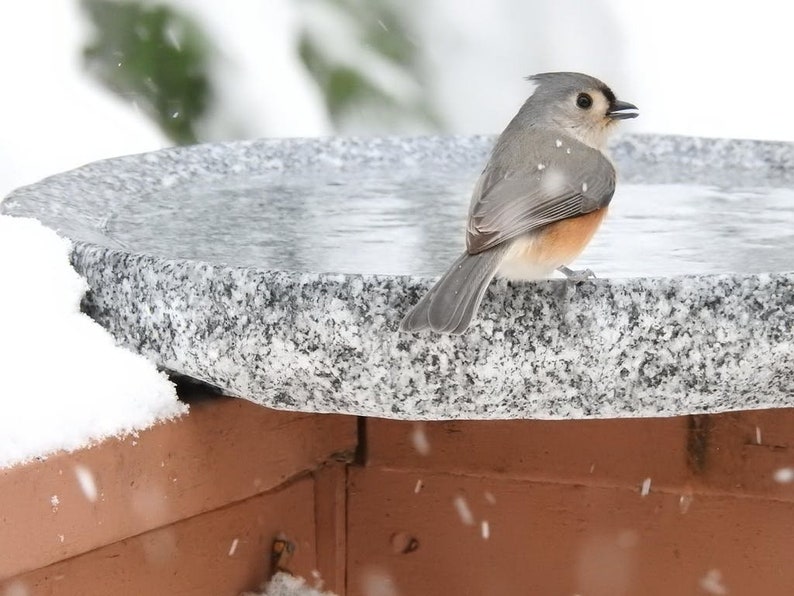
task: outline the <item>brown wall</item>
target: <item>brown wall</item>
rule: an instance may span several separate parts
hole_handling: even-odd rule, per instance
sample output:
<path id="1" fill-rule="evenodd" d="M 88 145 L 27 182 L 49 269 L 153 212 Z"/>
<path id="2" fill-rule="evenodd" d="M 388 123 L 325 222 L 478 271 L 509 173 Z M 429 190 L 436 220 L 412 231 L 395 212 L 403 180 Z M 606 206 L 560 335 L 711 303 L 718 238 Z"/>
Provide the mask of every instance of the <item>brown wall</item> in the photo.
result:
<path id="1" fill-rule="evenodd" d="M 285 536 L 297 546 L 288 569 L 312 579 L 319 573 L 326 587 L 352 595 L 375 596 L 449 594 L 600 596 L 712 594 L 794 596 L 794 482 L 787 482 L 786 469 L 794 470 L 794 409 L 652 420 L 450 422 L 418 423 L 369 419 L 363 425 L 351 417 L 274 412 L 241 400 L 215 399 L 195 402 L 188 417 L 123 440 L 108 441 L 95 448 L 0 472 L 0 595 L 184 594 L 231 595 L 255 588 L 273 570 L 270 549 L 275 537 Z M 77 465 L 91 471 L 99 492 L 92 502 L 80 488 L 75 472 Z"/>
<path id="2" fill-rule="evenodd" d="M 652 420 L 469 422 L 409 423 L 373 419 L 367 422 L 367 467 L 352 469 L 349 484 L 348 594 L 516 594 L 604 596 L 716 594 L 782 596 L 794 595 L 794 484 L 776 481 L 776 471 L 794 466 L 794 410 Z M 644 480 L 650 479 L 648 495 L 641 494 Z"/>
<path id="3" fill-rule="evenodd" d="M 188 416 L 121 440 L 113 439 L 95 447 L 70 454 L 57 454 L 42 462 L 0 471 L 0 595 L 13 587 L 13 594 L 103 595 L 180 594 L 235 595 L 258 586 L 271 570 L 270 551 L 273 539 L 284 534 L 298 547 L 290 564 L 295 571 L 309 576 L 314 569 L 322 572 L 330 587 L 339 578 L 331 550 L 338 532 L 333 515 L 339 475 L 335 459 L 350 459 L 357 443 L 355 418 L 278 412 L 262 408 L 244 400 L 214 399 L 195 402 Z M 93 502 L 82 490 L 75 472 L 78 467 L 90 471 L 98 492 Z"/>

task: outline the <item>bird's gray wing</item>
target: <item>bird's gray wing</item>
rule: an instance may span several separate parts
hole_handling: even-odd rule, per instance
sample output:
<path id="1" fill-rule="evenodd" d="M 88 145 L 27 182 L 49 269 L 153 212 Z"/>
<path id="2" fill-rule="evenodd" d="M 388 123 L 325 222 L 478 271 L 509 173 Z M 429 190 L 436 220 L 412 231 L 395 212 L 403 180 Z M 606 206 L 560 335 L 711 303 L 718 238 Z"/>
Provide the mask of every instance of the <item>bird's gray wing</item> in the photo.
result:
<path id="1" fill-rule="evenodd" d="M 480 177 L 473 194 L 467 230 L 467 249 L 470 254 L 475 254 L 492 248 L 506 241 L 554 222 L 595 211 L 608 205 L 615 191 L 615 170 L 611 163 L 602 153 L 568 137 L 540 134 L 535 137 L 531 146 L 514 150 L 514 155 L 507 157 L 504 152 L 510 149 L 505 147 L 500 156 L 494 155 Z"/>

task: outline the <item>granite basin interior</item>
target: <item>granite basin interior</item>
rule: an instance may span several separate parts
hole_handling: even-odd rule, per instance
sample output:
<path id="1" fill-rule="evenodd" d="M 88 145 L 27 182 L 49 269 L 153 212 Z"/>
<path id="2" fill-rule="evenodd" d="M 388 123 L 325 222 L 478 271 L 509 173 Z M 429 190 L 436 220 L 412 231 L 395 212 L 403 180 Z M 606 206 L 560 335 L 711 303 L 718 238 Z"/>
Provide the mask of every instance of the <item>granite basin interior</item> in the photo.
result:
<path id="1" fill-rule="evenodd" d="M 478 170 L 473 168 L 440 172 L 419 168 L 405 170 L 371 169 L 361 172 L 320 171 L 306 177 L 288 173 L 267 177 L 234 177 L 208 182 L 199 180 L 162 189 L 114 208 L 105 227 L 109 237 L 132 251 L 226 264 L 311 272 L 439 275 L 463 247 L 463 225 L 470 193 Z M 575 266 L 592 268 L 601 277 L 632 277 L 719 273 L 750 273 L 787 270 L 794 250 L 794 190 L 769 187 L 724 188 L 689 184 L 626 184 L 619 186 L 603 228 Z"/>
<path id="2" fill-rule="evenodd" d="M 6 213 L 34 216 L 72 239 L 128 252 L 241 267 L 303 272 L 434 276 L 440 274 L 462 249 L 464 225 L 471 190 L 493 144 L 493 137 L 428 138 L 412 139 L 344 139 L 266 140 L 179 148 L 97 162 L 14 192 L 1 208 Z M 619 185 L 603 228 L 574 266 L 592 268 L 601 278 L 657 277 L 687 274 L 783 272 L 791 270 L 790 257 L 794 248 L 794 175 L 791 171 L 792 145 L 780 143 L 626 135 L 611 148 L 619 174 Z"/>

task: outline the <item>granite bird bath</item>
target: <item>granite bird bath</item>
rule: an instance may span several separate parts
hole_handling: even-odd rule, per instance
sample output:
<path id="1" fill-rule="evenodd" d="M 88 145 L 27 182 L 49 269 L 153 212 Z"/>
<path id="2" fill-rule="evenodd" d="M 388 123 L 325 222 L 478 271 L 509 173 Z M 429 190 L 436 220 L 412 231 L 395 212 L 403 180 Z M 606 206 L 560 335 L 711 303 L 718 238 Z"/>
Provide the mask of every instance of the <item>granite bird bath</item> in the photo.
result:
<path id="1" fill-rule="evenodd" d="M 652 136 L 624 136 L 611 147 L 621 179 L 610 218 L 598 239 L 575 266 L 593 268 L 600 278 L 575 285 L 562 280 L 492 284 L 473 329 L 461 337 L 399 333 L 399 319 L 461 250 L 463 222 L 470 191 L 494 138 L 487 137 L 272 140 L 193 146 L 97 162 L 14 191 L 1 206 L 5 214 L 35 217 L 74 241 L 73 264 L 91 286 L 83 307 L 124 345 L 149 357 L 165 369 L 208 383 L 228 394 L 280 409 L 412 419 L 580 418 L 666 416 L 794 405 L 794 190 L 794 144 Z"/>

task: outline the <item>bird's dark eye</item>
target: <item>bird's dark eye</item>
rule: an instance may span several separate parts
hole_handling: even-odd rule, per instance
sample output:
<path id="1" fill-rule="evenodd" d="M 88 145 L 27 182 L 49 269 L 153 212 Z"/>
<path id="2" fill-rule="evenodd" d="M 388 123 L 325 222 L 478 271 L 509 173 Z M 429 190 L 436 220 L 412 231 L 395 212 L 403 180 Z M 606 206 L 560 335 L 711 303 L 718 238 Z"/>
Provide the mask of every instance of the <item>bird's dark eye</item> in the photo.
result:
<path id="1" fill-rule="evenodd" d="M 586 93 L 581 93 L 577 96 L 576 103 L 579 108 L 585 109 L 589 109 L 592 105 L 593 101 L 591 96 Z"/>

